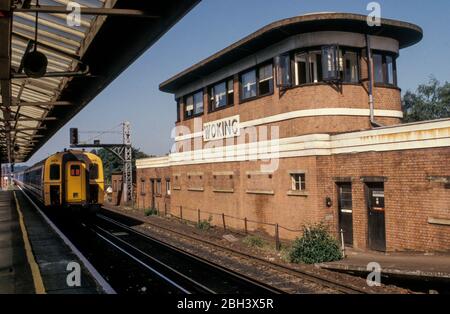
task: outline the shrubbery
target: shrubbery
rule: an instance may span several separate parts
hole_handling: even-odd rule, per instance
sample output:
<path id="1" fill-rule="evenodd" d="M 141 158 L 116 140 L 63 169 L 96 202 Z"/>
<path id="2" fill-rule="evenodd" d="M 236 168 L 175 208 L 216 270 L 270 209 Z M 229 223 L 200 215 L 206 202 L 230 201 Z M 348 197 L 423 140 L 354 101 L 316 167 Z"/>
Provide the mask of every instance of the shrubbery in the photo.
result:
<path id="1" fill-rule="evenodd" d="M 338 242 L 329 235 L 324 225 L 319 224 L 309 227 L 305 227 L 301 238 L 297 238 L 294 242 L 290 251 L 289 256 L 290 261 L 294 263 L 303 263 L 310 264 L 335 261 L 342 259 L 342 254 Z"/>
<path id="2" fill-rule="evenodd" d="M 209 230 L 211 227 L 212 216 L 211 216 L 207 219 L 209 220 L 200 220 L 196 225 L 197 228 L 201 230 Z"/>
<path id="3" fill-rule="evenodd" d="M 149 216 L 158 215 L 158 213 L 157 209 L 153 208 L 148 208 L 144 210 L 144 214 L 147 216 Z"/>

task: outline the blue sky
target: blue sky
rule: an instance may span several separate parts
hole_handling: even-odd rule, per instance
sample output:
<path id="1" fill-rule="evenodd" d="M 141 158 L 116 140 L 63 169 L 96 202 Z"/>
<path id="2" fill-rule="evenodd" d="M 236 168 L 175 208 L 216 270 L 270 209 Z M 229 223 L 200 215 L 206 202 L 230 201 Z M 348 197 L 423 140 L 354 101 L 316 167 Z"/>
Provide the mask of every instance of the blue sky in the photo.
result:
<path id="1" fill-rule="evenodd" d="M 149 154 L 159 155 L 167 153 L 171 146 L 170 133 L 176 118 L 175 102 L 173 96 L 159 91 L 157 85 L 166 79 L 262 27 L 276 20 L 312 12 L 346 12 L 367 14 L 366 7 L 370 1 L 357 0 L 204 0 L 187 15 L 74 118 L 70 121 L 31 158 L 27 164 L 35 163 L 55 152 L 69 146 L 69 127 L 78 127 L 81 131 L 108 130 L 125 120 L 131 121 L 133 144 Z M 450 17 L 450 1 L 446 0 L 425 1 L 421 0 L 381 0 L 382 17 L 403 20 L 417 24 L 424 29 L 424 39 L 418 44 L 401 51 L 398 63 L 399 86 L 405 91 L 409 89 L 414 90 L 418 84 L 426 82 L 431 74 L 441 81 L 450 81 L 450 41 L 448 21 Z M 101 138 L 102 141 L 121 139 L 117 134 Z M 81 140 L 86 139 L 93 134 L 80 134 Z"/>

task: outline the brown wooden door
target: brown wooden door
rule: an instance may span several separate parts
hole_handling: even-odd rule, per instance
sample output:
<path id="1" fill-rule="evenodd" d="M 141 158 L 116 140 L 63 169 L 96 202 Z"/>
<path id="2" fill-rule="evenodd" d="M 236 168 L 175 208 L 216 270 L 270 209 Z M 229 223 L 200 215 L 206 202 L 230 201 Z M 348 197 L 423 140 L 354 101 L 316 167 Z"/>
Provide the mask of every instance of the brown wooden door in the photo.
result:
<path id="1" fill-rule="evenodd" d="M 343 231 L 344 243 L 351 246 L 353 245 L 353 221 L 352 198 L 352 187 L 351 183 L 338 183 L 338 200 L 339 222 L 339 233 L 341 230 Z"/>
<path id="2" fill-rule="evenodd" d="M 384 183 L 367 183 L 367 194 L 368 216 L 368 240 L 369 248 L 373 250 L 380 251 L 385 251 L 386 249 L 385 215 L 385 206 L 384 187 Z"/>

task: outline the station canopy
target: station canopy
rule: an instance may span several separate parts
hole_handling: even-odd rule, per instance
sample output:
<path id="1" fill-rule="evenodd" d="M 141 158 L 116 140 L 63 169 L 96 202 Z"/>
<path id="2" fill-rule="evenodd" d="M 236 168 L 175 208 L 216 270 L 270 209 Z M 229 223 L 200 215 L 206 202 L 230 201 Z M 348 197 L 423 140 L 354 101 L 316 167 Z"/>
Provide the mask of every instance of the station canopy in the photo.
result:
<path id="1" fill-rule="evenodd" d="M 0 163 L 14 163 L 27 161 L 47 140 L 85 106 L 180 19 L 197 4 L 200 0 L 79 0 L 75 1 L 63 0 L 0 0 L 0 129 Z M 79 3 L 79 7 L 70 6 L 74 2 Z M 77 11 L 81 17 L 77 20 Z"/>

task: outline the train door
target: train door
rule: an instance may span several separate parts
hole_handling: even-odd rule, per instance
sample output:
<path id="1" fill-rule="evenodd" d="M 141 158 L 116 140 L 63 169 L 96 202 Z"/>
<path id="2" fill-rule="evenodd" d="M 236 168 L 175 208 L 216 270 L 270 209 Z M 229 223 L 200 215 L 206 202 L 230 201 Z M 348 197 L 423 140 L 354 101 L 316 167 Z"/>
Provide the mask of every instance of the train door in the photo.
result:
<path id="1" fill-rule="evenodd" d="M 384 187 L 384 183 L 367 183 L 367 194 L 368 216 L 368 240 L 369 248 L 373 250 L 380 251 L 386 251 L 385 217 L 385 208 Z"/>
<path id="2" fill-rule="evenodd" d="M 77 161 L 70 161 L 66 163 L 66 202 L 81 202 L 86 200 L 85 192 L 86 180 L 86 175 L 85 166 L 83 162 Z"/>
<path id="3" fill-rule="evenodd" d="M 338 200 L 339 222 L 339 231 L 342 230 L 343 232 L 344 243 L 347 245 L 353 245 L 353 222 L 352 199 L 352 187 L 351 183 L 339 183 L 338 186 Z"/>

